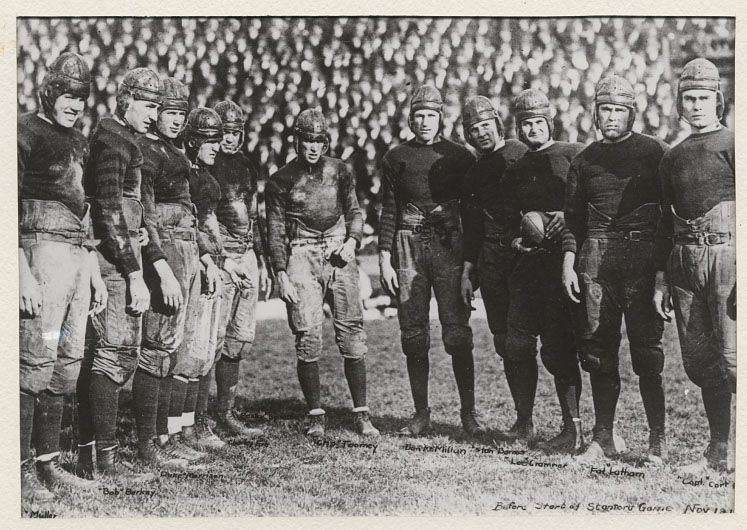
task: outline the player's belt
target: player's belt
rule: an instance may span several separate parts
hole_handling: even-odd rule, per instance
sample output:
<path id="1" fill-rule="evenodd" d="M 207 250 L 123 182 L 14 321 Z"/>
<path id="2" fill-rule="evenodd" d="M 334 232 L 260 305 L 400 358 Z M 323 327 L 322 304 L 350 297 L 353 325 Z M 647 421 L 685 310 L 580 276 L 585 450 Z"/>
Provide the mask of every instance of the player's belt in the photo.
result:
<path id="1" fill-rule="evenodd" d="M 158 231 L 159 237 L 163 240 L 169 239 L 171 240 L 196 241 L 196 231 L 194 228 L 178 227 L 174 227 L 172 228 L 159 228 Z"/>
<path id="2" fill-rule="evenodd" d="M 51 241 L 67 243 L 77 246 L 83 246 L 88 239 L 87 234 L 81 231 L 57 231 L 53 232 L 43 231 L 34 231 L 32 232 L 24 232 L 19 234 L 19 239 L 22 241 L 36 242 L 43 241 Z"/>
<path id="3" fill-rule="evenodd" d="M 648 241 L 654 241 L 654 232 L 651 230 L 623 230 L 619 229 L 615 230 L 607 229 L 587 229 L 587 238 L 599 239 L 626 240 L 635 242 Z"/>
<path id="4" fill-rule="evenodd" d="M 344 235 L 332 235 L 330 236 L 308 237 L 293 238 L 290 242 L 290 247 L 299 247 L 312 245 L 323 246 L 333 244 L 341 244 L 344 240 L 346 236 Z"/>
<path id="5" fill-rule="evenodd" d="M 684 233 L 676 234 L 674 240 L 676 244 L 703 246 L 711 246 L 729 243 L 733 238 L 731 233 L 699 232 L 701 233 Z"/>
<path id="6" fill-rule="evenodd" d="M 224 255 L 217 255 L 211 254 L 210 256 L 212 261 L 213 261 L 218 268 L 223 269 L 226 260 L 226 256 Z"/>

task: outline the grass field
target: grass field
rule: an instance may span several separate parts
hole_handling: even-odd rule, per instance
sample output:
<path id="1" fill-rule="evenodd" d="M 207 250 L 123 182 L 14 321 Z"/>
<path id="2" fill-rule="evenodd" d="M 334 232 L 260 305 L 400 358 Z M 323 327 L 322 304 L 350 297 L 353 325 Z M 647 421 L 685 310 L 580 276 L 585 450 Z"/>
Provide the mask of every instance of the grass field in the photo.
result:
<path id="1" fill-rule="evenodd" d="M 205 468 L 190 475 L 164 476 L 146 487 L 106 484 L 96 491 L 83 493 L 58 490 L 60 499 L 52 507 L 31 515 L 71 517 L 147 516 L 334 515 L 499 515 L 523 513 L 646 513 L 646 509 L 683 513 L 690 509 L 729 510 L 733 505 L 733 475 L 702 477 L 702 484 L 684 484 L 672 468 L 697 457 L 707 441 L 707 425 L 697 388 L 688 381 L 683 371 L 674 326 L 667 326 L 665 374 L 669 460 L 661 470 L 640 465 L 640 453 L 647 445 L 647 428 L 635 376 L 630 367 L 626 342 L 622 359 L 622 390 L 616 425 L 626 440 L 630 454 L 606 467 L 577 466 L 570 457 L 535 454 L 522 445 L 498 446 L 488 437 L 471 441 L 461 431 L 458 414 L 459 404 L 450 363 L 440 341 L 440 325 L 432 323 L 431 399 L 436 435 L 413 439 L 399 437 L 396 432 L 405 425 L 412 408 L 396 319 L 366 322 L 370 351 L 368 359 L 369 399 L 374 420 L 383 435 L 375 447 L 353 446 L 367 442 L 352 432 L 350 400 L 329 323 L 325 327 L 325 356 L 321 362 L 323 402 L 328 414 L 328 435 L 323 443 L 314 444 L 301 433 L 305 411 L 295 373 L 293 342 L 285 321 L 259 321 L 253 359 L 242 362 L 239 407 L 257 417 L 267 432 L 266 444 L 235 444 L 222 454 L 212 455 Z M 492 430 L 508 428 L 514 419 L 510 395 L 484 321 L 474 321 L 478 404 L 485 425 Z M 553 435 L 559 427 L 558 407 L 550 376 L 541 368 L 534 424 L 541 437 Z M 134 449 L 133 426 L 127 417 L 129 397 L 124 394 L 120 435 L 130 453 Z M 582 416 L 586 433 L 591 431 L 593 415 L 588 376 L 584 376 Z M 71 443 L 69 428 L 63 441 Z"/>

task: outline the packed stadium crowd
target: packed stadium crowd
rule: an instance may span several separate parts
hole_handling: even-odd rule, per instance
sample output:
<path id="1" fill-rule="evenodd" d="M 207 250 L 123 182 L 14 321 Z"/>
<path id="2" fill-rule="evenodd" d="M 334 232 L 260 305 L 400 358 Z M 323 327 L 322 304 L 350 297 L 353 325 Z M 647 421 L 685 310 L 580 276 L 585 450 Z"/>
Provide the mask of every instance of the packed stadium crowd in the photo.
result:
<path id="1" fill-rule="evenodd" d="M 294 118 L 302 108 L 319 106 L 329 121 L 331 153 L 353 165 L 368 233 L 375 231 L 380 181 L 375 168 L 388 148 L 407 139 L 407 98 L 415 87 L 429 82 L 444 94 L 444 136 L 465 144 L 458 114 L 464 101 L 475 94 L 488 95 L 506 120 L 510 99 L 527 87 L 543 89 L 556 109 L 555 136 L 559 140 L 587 142 L 596 138 L 589 112 L 595 85 L 606 72 L 624 75 L 639 92 L 636 129 L 671 143 L 684 134 L 674 107 L 676 67 L 695 55 L 734 61 L 734 19 L 656 18 L 562 19 L 380 18 L 255 18 L 241 19 L 147 18 L 19 20 L 18 32 L 18 100 L 20 113 L 36 109 L 38 87 L 49 61 L 63 51 L 78 51 L 89 61 L 95 83 L 81 124 L 87 135 L 98 117 L 113 113 L 117 84 L 127 70 L 141 65 L 182 81 L 190 87 L 192 106 L 209 106 L 225 98 L 234 100 L 247 112 L 246 152 L 259 169 L 261 182 L 295 155 L 288 140 Z M 726 69 L 725 91 L 728 103 L 732 91 Z M 511 123 L 507 122 L 509 136 L 513 135 Z"/>

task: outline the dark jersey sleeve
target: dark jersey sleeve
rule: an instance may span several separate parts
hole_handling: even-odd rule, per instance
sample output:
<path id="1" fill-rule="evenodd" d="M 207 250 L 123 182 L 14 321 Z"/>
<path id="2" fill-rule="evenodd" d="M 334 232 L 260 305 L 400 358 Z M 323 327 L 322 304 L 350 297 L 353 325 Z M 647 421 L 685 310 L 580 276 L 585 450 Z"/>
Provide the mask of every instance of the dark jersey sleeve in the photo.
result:
<path id="1" fill-rule="evenodd" d="M 345 219 L 347 236 L 356 240 L 358 247 L 361 243 L 363 226 L 363 220 L 357 197 L 355 179 L 345 163 L 340 163 L 340 178 L 339 183 L 342 202 L 343 212 Z"/>
<path id="2" fill-rule="evenodd" d="M 143 207 L 143 212 L 144 224 L 149 236 L 149 243 L 142 249 L 142 253 L 144 262 L 151 264 L 157 261 L 167 259 L 161 248 L 160 237 L 157 228 L 156 210 L 153 183 L 155 174 L 160 171 L 160 167 L 155 166 L 146 170 L 144 166 L 141 175 L 141 200 Z"/>
<path id="3" fill-rule="evenodd" d="M 378 246 L 380 250 L 391 251 L 395 230 L 396 215 L 397 209 L 395 195 L 395 178 L 388 158 L 386 155 L 381 162 L 381 183 L 382 207 L 379 225 L 379 235 Z"/>
<path id="4" fill-rule="evenodd" d="M 670 165 L 669 158 L 666 154 L 662 157 L 657 174 L 658 185 L 660 190 L 660 196 L 661 214 L 655 238 L 655 246 L 654 261 L 657 271 L 666 271 L 668 258 L 673 248 L 673 238 L 674 232 L 672 214 L 672 205 L 674 197 L 669 172 Z"/>
<path id="5" fill-rule="evenodd" d="M 509 168 L 506 173 L 500 185 L 504 203 L 505 226 L 511 241 L 520 235 L 520 229 L 521 212 L 515 188 L 517 178 L 515 168 Z"/>
<path id="6" fill-rule="evenodd" d="M 288 255 L 287 249 L 288 245 L 288 238 L 286 233 L 285 214 L 286 207 L 285 198 L 285 194 L 276 175 L 275 178 L 270 178 L 267 183 L 265 190 L 265 195 L 268 231 L 268 243 L 270 256 L 275 273 L 286 271 Z"/>
<path id="7" fill-rule="evenodd" d="M 478 259 L 482 246 L 484 237 L 484 227 L 482 215 L 482 211 L 476 191 L 476 184 L 477 174 L 469 171 L 465 177 L 461 190 L 460 210 L 464 235 L 463 238 L 463 258 L 465 262 L 476 263 Z"/>
<path id="8" fill-rule="evenodd" d="M 571 163 L 567 176 L 565 206 L 564 210 L 565 220 L 565 227 L 562 233 L 562 247 L 563 251 L 577 253 L 577 247 L 582 242 L 585 237 L 587 221 L 586 217 L 587 213 L 586 206 L 587 202 L 582 174 L 582 161 L 580 157 L 576 157 Z"/>
<path id="9" fill-rule="evenodd" d="M 94 202 L 96 223 L 101 230 L 102 240 L 100 248 L 105 255 L 110 256 L 112 260 L 125 275 L 141 269 L 130 242 L 130 230 L 136 230 L 141 227 L 128 227 L 125 220 L 123 205 L 123 181 L 130 159 L 130 154 L 123 149 L 112 146 L 104 142 L 94 141 L 91 150 L 91 156 L 87 169 L 95 181 L 95 190 L 92 198 Z"/>

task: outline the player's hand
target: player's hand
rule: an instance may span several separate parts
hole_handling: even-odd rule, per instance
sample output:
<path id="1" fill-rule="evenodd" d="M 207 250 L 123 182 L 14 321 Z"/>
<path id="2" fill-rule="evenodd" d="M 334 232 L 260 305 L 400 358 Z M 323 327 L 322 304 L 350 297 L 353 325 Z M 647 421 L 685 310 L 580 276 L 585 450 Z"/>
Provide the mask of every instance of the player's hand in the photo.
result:
<path id="1" fill-rule="evenodd" d="M 145 246 L 149 243 L 150 239 L 149 240 L 149 235 L 146 228 L 145 228 L 140 227 L 138 231 L 138 242 L 141 247 Z"/>
<path id="2" fill-rule="evenodd" d="M 265 300 L 271 292 L 272 286 L 272 281 L 268 271 L 267 266 L 260 262 L 259 267 L 259 287 L 260 291 L 265 293 Z"/>
<path id="3" fill-rule="evenodd" d="M 345 242 L 339 250 L 338 255 L 344 262 L 348 263 L 355 259 L 355 251 L 357 244 L 357 240 L 351 237 L 345 241 Z"/>
<path id="4" fill-rule="evenodd" d="M 40 314 L 42 305 L 42 293 L 39 284 L 30 269 L 24 251 L 19 249 L 20 263 L 20 279 L 19 308 L 21 315 L 26 318 L 34 318 Z"/>
<path id="5" fill-rule="evenodd" d="M 379 255 L 380 275 L 380 280 L 382 287 L 390 297 L 395 298 L 399 291 L 399 286 L 396 272 L 391 264 L 391 254 L 387 251 L 381 251 Z"/>
<path id="6" fill-rule="evenodd" d="M 253 284 L 249 271 L 241 264 L 230 258 L 227 258 L 224 263 L 223 268 L 229 275 L 232 282 L 241 290 L 252 288 Z"/>
<path id="7" fill-rule="evenodd" d="M 460 289 L 463 302 L 471 311 L 477 309 L 473 306 L 473 302 L 475 298 L 471 280 L 470 279 L 469 273 L 462 273 L 461 280 L 461 285 Z"/>
<path id="8" fill-rule="evenodd" d="M 545 239 L 551 240 L 557 237 L 561 232 L 565 226 L 564 215 L 564 211 L 553 211 L 549 212 L 545 212 L 549 217 L 550 219 L 545 229 Z"/>
<path id="9" fill-rule="evenodd" d="M 562 282 L 566 296 L 574 303 L 580 303 L 580 288 L 577 274 L 572 265 L 569 267 L 564 266 L 562 270 Z"/>
<path id="10" fill-rule="evenodd" d="M 221 275 L 220 270 L 211 259 L 202 262 L 204 266 L 203 272 L 207 286 L 207 293 L 209 298 L 213 298 L 220 293 L 220 289 Z"/>
<path id="11" fill-rule="evenodd" d="M 527 247 L 523 245 L 523 241 L 522 237 L 518 237 L 513 240 L 511 244 L 511 248 L 516 251 L 523 254 L 528 254 L 536 252 L 538 249 L 538 247 Z"/>
<path id="12" fill-rule="evenodd" d="M 91 276 L 91 303 L 88 315 L 90 316 L 98 314 L 106 308 L 108 297 L 108 292 L 105 283 L 101 277 L 97 267 L 97 269 Z"/>
<path id="13" fill-rule="evenodd" d="M 150 294 L 143 278 L 142 271 L 136 271 L 127 275 L 127 293 L 129 302 L 126 308 L 127 312 L 135 316 L 141 315 L 150 307 Z"/>
<path id="14" fill-rule="evenodd" d="M 167 309 L 174 312 L 178 311 L 183 306 L 184 298 L 181 287 L 171 268 L 165 260 L 157 260 L 153 265 L 160 279 L 160 286 L 163 302 Z"/>
<path id="15" fill-rule="evenodd" d="M 653 302 L 657 313 L 664 321 L 671 322 L 671 317 L 672 306 L 670 288 L 663 271 L 658 271 L 656 275 L 655 290 L 654 288 Z"/>
<path id="16" fill-rule="evenodd" d="M 292 283 L 286 271 L 282 271 L 278 273 L 278 280 L 279 294 L 282 300 L 287 303 L 296 304 L 300 301 L 296 288 Z"/>

